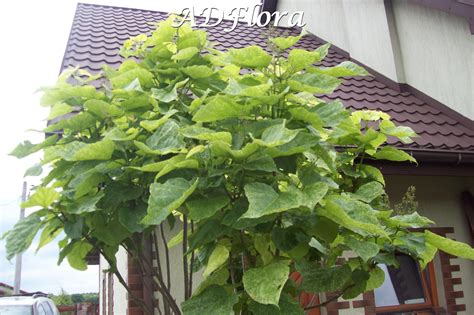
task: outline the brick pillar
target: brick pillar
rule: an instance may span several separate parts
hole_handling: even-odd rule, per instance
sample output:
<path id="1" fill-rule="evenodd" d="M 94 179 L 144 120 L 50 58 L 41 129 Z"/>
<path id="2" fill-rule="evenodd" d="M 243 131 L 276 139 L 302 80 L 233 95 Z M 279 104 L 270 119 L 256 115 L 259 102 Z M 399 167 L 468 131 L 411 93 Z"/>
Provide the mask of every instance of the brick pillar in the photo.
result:
<path id="1" fill-rule="evenodd" d="M 136 297 L 143 299 L 143 278 L 140 270 L 137 265 L 129 255 L 128 260 L 128 284 L 130 289 Z M 128 296 L 128 315 L 144 315 L 144 313 L 141 309 L 139 305 L 134 302 L 131 296 Z"/>

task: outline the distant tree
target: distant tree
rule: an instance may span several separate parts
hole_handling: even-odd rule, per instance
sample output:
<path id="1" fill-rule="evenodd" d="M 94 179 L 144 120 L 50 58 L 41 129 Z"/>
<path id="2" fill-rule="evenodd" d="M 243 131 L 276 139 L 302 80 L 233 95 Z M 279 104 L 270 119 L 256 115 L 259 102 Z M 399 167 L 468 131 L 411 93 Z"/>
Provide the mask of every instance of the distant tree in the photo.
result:
<path id="1" fill-rule="evenodd" d="M 71 294 L 71 298 L 74 304 L 75 303 L 84 303 L 82 302 L 98 303 L 99 301 L 99 297 L 98 293 L 81 293 L 79 294 Z"/>
<path id="2" fill-rule="evenodd" d="M 73 294 L 72 293 L 71 298 L 74 304 L 75 303 L 80 303 L 84 302 L 84 294 Z"/>
<path id="3" fill-rule="evenodd" d="M 50 295 L 50 297 L 57 306 L 67 305 L 71 305 L 74 304 L 73 300 L 72 300 L 70 295 L 63 289 L 61 289 L 60 293 L 57 295 Z"/>

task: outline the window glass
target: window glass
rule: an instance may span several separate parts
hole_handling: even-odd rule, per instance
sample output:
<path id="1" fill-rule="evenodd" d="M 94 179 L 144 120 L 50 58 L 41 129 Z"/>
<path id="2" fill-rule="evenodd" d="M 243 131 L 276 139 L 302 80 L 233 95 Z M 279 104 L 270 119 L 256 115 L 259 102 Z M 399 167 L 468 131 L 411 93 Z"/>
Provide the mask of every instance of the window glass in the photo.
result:
<path id="1" fill-rule="evenodd" d="M 52 311 L 52 314 L 57 315 L 59 313 L 56 306 L 51 302 L 49 301 L 47 302 L 50 307 Z"/>
<path id="2" fill-rule="evenodd" d="M 32 306 L 16 305 L 0 305 L 0 314 L 3 315 L 32 315 Z"/>
<path id="3" fill-rule="evenodd" d="M 398 255 L 396 258 L 400 264 L 399 268 L 383 265 L 379 265 L 381 269 L 385 271 L 385 281 L 381 287 L 374 290 L 376 307 L 401 305 L 406 304 L 414 304 L 425 303 L 426 300 L 423 288 L 423 282 L 418 265 L 409 255 Z"/>
<path id="4" fill-rule="evenodd" d="M 46 312 L 44 308 L 43 309 L 43 305 L 39 304 L 38 305 L 38 314 L 41 315 L 46 315 Z"/>
<path id="5" fill-rule="evenodd" d="M 48 302 L 45 302 L 41 305 L 43 305 L 46 312 L 46 315 L 54 315 L 54 313 L 51 307 Z"/>

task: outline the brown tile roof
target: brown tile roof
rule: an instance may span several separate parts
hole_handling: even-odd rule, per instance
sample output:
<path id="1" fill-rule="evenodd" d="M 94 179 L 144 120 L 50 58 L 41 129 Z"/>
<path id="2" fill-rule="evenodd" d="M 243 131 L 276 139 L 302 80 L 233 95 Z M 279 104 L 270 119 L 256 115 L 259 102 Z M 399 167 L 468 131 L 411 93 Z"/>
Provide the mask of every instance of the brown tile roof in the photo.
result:
<path id="1" fill-rule="evenodd" d="M 474 122 L 458 115 L 446 107 L 427 103 L 409 92 L 401 92 L 389 87 L 385 80 L 377 76 L 347 78 L 344 82 L 333 94 L 326 97 L 328 99 L 338 98 L 351 109 L 372 109 L 381 110 L 390 114 L 395 122 L 411 127 L 419 134 L 414 143 L 407 145 L 400 143 L 394 143 L 409 150 L 417 151 L 446 152 L 474 154 Z M 144 10 L 86 4 L 78 5 L 61 68 L 78 65 L 92 72 L 98 72 L 104 63 L 113 66 L 118 65 L 122 60 L 118 53 L 123 41 L 132 36 L 151 31 L 154 27 L 148 23 L 166 19 L 167 13 Z M 215 42 L 217 48 L 223 50 L 240 47 L 251 44 L 259 45 L 265 48 L 267 39 L 262 33 L 262 29 L 241 24 L 232 32 L 227 33 L 223 30 L 231 25 L 231 21 L 224 21 L 221 26 L 207 29 L 211 41 Z M 323 61 L 322 66 L 333 66 L 351 57 L 337 48 L 331 48 L 327 58 Z M 296 47 L 313 50 L 325 42 L 314 35 L 304 37 Z M 277 28 L 276 32 L 291 35 L 299 35 L 300 29 Z"/>

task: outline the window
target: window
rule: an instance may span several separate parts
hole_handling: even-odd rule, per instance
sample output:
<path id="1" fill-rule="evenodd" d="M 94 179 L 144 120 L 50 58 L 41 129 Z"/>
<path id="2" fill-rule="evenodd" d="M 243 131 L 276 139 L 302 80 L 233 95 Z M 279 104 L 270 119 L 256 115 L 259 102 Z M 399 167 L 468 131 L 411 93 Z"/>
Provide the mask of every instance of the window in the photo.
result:
<path id="1" fill-rule="evenodd" d="M 46 315 L 46 312 L 42 304 L 38 304 L 38 315 Z"/>
<path id="2" fill-rule="evenodd" d="M 385 281 L 382 286 L 374 290 L 376 310 L 377 314 L 401 314 L 405 315 L 414 314 L 413 312 L 419 310 L 429 310 L 437 306 L 437 296 L 433 265 L 430 263 L 428 267 L 423 271 L 419 268 L 419 264 L 408 255 L 400 254 L 396 258 L 400 264 L 400 268 L 396 268 L 384 265 L 379 265 L 385 273 Z"/>
<path id="3" fill-rule="evenodd" d="M 59 312 L 57 308 L 51 301 L 48 301 L 46 302 L 52 311 L 52 314 L 57 315 L 59 314 Z"/>
<path id="4" fill-rule="evenodd" d="M 0 305 L 0 314 L 3 315 L 32 315 L 32 306 L 16 305 Z"/>
<path id="5" fill-rule="evenodd" d="M 47 315 L 54 315 L 54 313 L 51 307 L 48 302 L 43 302 L 45 303 L 42 303 L 43 308 L 44 307 L 46 314 Z"/>

